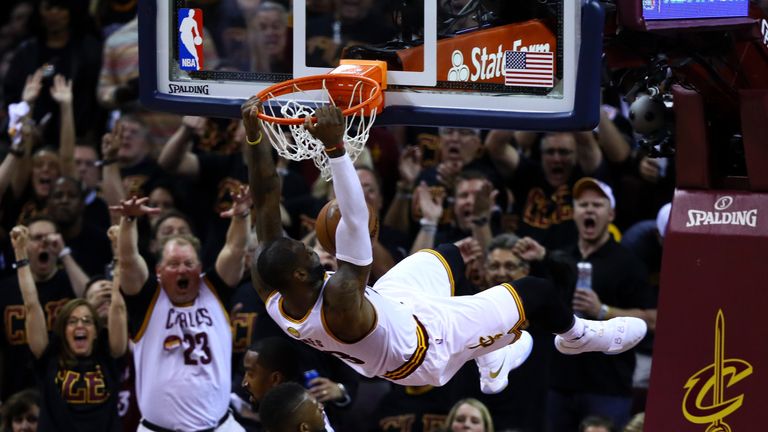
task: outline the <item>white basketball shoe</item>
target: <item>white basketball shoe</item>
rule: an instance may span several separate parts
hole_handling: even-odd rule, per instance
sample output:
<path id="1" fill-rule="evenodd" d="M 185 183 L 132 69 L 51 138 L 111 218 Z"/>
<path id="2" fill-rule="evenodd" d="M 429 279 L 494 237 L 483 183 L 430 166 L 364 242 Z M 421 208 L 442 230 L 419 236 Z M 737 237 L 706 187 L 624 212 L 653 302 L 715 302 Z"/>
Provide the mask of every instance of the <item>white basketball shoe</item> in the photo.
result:
<path id="1" fill-rule="evenodd" d="M 601 352 L 612 355 L 624 352 L 636 346 L 643 338 L 647 331 L 647 326 L 644 320 L 632 317 L 618 317 L 605 321 L 595 321 L 583 319 L 584 325 L 584 332 L 582 336 L 571 340 L 567 340 L 559 334 L 554 339 L 556 349 L 561 353 L 570 355 L 588 352 Z"/>
<path id="2" fill-rule="evenodd" d="M 480 375 L 480 383 L 481 391 L 486 394 L 495 394 L 500 392 L 506 388 L 508 384 L 508 376 L 509 372 L 523 364 L 530 354 L 533 346 L 533 340 L 530 334 L 523 330 L 519 339 L 513 343 L 500 349 L 504 352 L 505 357 L 501 365 L 495 370 L 484 367 L 479 367 Z"/>

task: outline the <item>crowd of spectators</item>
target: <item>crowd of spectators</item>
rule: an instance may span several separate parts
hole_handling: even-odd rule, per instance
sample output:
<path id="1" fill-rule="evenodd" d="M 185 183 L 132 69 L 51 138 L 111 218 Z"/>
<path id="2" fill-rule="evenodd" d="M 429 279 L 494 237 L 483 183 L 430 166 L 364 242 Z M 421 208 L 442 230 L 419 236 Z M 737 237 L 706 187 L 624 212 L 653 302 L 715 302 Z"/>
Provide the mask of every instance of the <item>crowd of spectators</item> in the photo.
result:
<path id="1" fill-rule="evenodd" d="M 250 431 L 262 430 L 258 407 L 303 397 L 302 387 L 323 406 L 324 422 L 337 431 L 425 432 L 446 431 L 619 431 L 643 410 L 652 353 L 652 332 L 636 350 L 617 356 L 565 356 L 553 350 L 552 335 L 533 327 L 534 349 L 528 361 L 510 374 L 510 385 L 498 395 L 481 394 L 475 367 L 465 367 L 446 387 L 407 387 L 358 376 L 338 359 L 287 339 L 269 318 L 250 281 L 249 265 L 259 243 L 251 228 L 244 129 L 239 120 L 181 116 L 142 109 L 139 99 L 137 0 L 17 0 L 4 3 L 0 31 L 1 124 L 0 149 L 0 321 L 2 430 L 125 430 L 203 429 L 236 430 L 231 421 Z M 649 158 L 627 120 L 628 104 L 615 89 L 609 90 L 595 131 L 547 133 L 456 128 L 376 127 L 356 165 L 367 203 L 380 215 L 381 231 L 374 243 L 372 278 L 378 278 L 412 252 L 471 237 L 477 254 L 467 266 L 467 294 L 530 275 L 550 278 L 576 313 L 597 321 L 623 314 L 642 318 L 654 330 L 662 245 L 675 179 L 674 161 Z M 213 68 L 263 72 L 291 72 L 291 2 L 280 0 L 186 1 L 205 11 L 205 62 Z M 308 60 L 311 66 L 333 66 L 348 43 L 388 40 L 396 31 L 378 3 L 371 0 L 307 0 Z M 333 193 L 310 164 L 277 160 L 282 189 L 281 220 L 285 233 L 314 247 L 328 271 L 336 269 L 336 258 L 324 251 L 313 236 L 314 218 Z M 167 327 L 179 326 L 179 337 L 156 340 L 150 315 L 165 313 L 169 307 Z M 592 290 L 575 289 L 579 262 L 592 263 Z M 176 301 L 203 303 L 196 313 L 173 315 Z M 211 364 L 215 371 L 205 377 L 176 371 L 191 365 L 203 369 Z M 440 2 L 443 7 L 461 10 L 465 1 Z M 175 351 L 181 363 L 163 360 Z"/>

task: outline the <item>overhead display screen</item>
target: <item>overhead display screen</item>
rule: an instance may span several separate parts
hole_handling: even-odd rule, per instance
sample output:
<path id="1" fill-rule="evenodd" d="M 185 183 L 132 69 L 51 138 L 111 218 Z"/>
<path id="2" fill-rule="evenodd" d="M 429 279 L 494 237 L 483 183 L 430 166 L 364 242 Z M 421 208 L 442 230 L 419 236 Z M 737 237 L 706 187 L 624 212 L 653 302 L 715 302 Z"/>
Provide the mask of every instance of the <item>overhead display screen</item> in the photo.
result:
<path id="1" fill-rule="evenodd" d="M 742 17 L 748 15 L 749 0 L 642 0 L 643 16 L 645 20 L 691 19 L 710 18 L 737 17 Z"/>

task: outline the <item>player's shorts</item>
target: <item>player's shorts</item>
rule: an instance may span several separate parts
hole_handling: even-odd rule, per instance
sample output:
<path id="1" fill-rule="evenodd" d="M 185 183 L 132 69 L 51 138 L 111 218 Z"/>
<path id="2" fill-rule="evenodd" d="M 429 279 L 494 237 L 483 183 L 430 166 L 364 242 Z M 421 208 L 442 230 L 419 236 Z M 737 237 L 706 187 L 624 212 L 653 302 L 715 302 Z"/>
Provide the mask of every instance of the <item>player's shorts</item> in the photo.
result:
<path id="1" fill-rule="evenodd" d="M 471 296 L 453 296 L 455 271 L 463 271 L 463 266 L 456 263 L 458 252 L 445 249 L 443 253 L 432 250 L 420 251 L 404 259 L 377 281 L 373 288 L 382 295 L 407 305 L 413 309 L 413 313 L 426 329 L 428 347 L 425 359 L 421 366 L 408 376 L 395 382 L 402 385 L 422 385 L 427 384 L 439 386 L 447 383 L 465 362 L 508 345 L 519 338 L 520 332 L 527 323 L 521 300 L 514 288 L 508 284 L 496 286 Z"/>

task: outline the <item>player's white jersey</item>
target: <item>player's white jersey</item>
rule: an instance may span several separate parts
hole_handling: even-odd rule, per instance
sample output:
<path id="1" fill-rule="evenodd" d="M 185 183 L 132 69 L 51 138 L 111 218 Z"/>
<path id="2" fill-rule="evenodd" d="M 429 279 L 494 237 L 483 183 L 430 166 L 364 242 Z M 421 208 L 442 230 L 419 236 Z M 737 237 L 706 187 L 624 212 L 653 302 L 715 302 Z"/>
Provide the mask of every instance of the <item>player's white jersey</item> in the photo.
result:
<path id="1" fill-rule="evenodd" d="M 287 334 L 320 350 L 339 357 L 359 373 L 368 377 L 378 376 L 402 385 L 444 385 L 466 361 L 500 348 L 516 340 L 525 321 L 525 315 L 520 301 L 514 289 L 508 285 L 494 287 L 472 296 L 452 297 L 454 283 L 450 268 L 443 257 L 435 251 L 426 251 L 413 254 L 399 263 L 372 287 L 366 287 L 365 295 L 376 311 L 376 324 L 369 334 L 356 343 L 344 343 L 335 338 L 326 326 L 323 314 L 323 297 L 326 280 L 316 302 L 306 316 L 296 320 L 289 317 L 282 309 L 283 296 L 276 291 L 267 299 L 266 308 L 271 317 Z"/>
<path id="2" fill-rule="evenodd" d="M 163 289 L 158 285 L 144 322 L 136 337 L 133 353 L 136 366 L 136 384 L 139 407 L 144 418 L 157 425 L 174 430 L 200 430 L 214 427 L 228 410 L 231 386 L 232 336 L 227 312 L 205 278 L 201 277 L 199 296 L 190 305 L 174 306 Z"/>
<path id="3" fill-rule="evenodd" d="M 423 362 L 426 353 L 423 327 L 418 322 L 409 308 L 385 299 L 371 288 L 367 286 L 365 294 L 376 310 L 376 324 L 369 334 L 356 343 L 345 343 L 336 339 L 326 327 L 322 309 L 322 291 L 313 307 L 306 316 L 296 320 L 284 313 L 282 306 L 283 298 L 278 292 L 274 292 L 266 301 L 266 309 L 275 322 L 288 334 L 320 350 L 339 357 L 359 373 L 368 377 L 378 376 L 387 377 L 406 373 L 415 369 Z"/>

